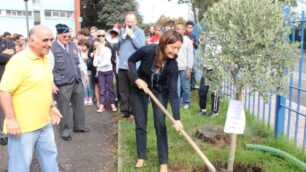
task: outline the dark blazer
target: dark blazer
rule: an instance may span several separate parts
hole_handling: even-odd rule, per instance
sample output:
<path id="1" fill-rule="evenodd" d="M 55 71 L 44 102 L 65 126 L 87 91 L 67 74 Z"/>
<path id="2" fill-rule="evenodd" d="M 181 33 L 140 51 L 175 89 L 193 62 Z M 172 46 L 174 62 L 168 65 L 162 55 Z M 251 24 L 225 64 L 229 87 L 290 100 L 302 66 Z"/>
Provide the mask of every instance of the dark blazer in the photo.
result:
<path id="1" fill-rule="evenodd" d="M 7 49 L 14 49 L 15 51 L 15 44 L 14 42 L 9 40 L 5 40 L 0 38 L 0 81 L 4 72 L 5 66 L 6 64 L 12 56 L 12 55 L 7 54 L 3 53 L 2 52 Z"/>
<path id="2" fill-rule="evenodd" d="M 57 86 L 69 85 L 76 81 L 76 82 L 80 82 L 81 80 L 81 73 L 79 67 L 78 68 L 79 62 L 78 51 L 76 46 L 72 43 L 68 43 L 67 48 L 68 46 L 69 53 L 66 52 L 60 44 L 56 41 L 54 41 L 52 45 L 51 50 L 54 56 L 54 67 L 53 69 L 54 81 Z"/>
<path id="3" fill-rule="evenodd" d="M 156 73 L 155 71 L 156 67 L 156 55 L 155 51 L 158 45 L 151 44 L 143 47 L 138 50 L 133 54 L 129 57 L 128 64 L 132 80 L 132 83 L 135 83 L 135 80 L 139 78 L 143 80 L 148 84 L 149 88 L 162 93 L 169 98 L 170 103 L 172 108 L 173 115 L 176 120 L 179 120 L 180 116 L 179 109 L 179 101 L 177 89 L 178 73 L 178 68 L 176 59 L 168 59 L 164 66 L 161 68 L 160 72 Z M 137 71 L 136 67 L 136 62 L 141 62 Z"/>

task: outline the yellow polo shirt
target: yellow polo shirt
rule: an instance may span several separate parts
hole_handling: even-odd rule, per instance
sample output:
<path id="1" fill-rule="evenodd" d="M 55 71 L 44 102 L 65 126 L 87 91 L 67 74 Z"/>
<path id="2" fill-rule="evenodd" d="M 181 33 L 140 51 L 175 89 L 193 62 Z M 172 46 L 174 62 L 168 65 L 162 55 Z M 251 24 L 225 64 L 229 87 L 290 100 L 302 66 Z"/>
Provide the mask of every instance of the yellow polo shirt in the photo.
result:
<path id="1" fill-rule="evenodd" d="M 50 108 L 52 101 L 52 85 L 53 77 L 51 67 L 49 60 L 47 56 L 43 57 L 38 57 L 28 48 L 13 56 L 6 65 L 5 70 L 0 85 L 0 90 L 3 91 L 12 93 L 13 101 L 14 111 L 22 133 L 27 132 L 34 131 L 43 127 L 50 122 Z M 6 132 L 6 126 L 4 120 L 4 132 Z"/>

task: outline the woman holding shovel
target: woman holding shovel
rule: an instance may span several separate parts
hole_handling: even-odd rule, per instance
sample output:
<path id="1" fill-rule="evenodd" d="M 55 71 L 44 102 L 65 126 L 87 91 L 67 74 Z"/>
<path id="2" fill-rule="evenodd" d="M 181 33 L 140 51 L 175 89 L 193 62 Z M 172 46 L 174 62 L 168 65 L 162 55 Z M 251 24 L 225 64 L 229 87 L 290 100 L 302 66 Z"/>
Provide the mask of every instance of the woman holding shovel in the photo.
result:
<path id="1" fill-rule="evenodd" d="M 179 106 L 179 101 L 177 91 L 178 69 L 176 58 L 179 50 L 183 41 L 181 34 L 175 31 L 166 31 L 161 38 L 159 44 L 155 45 L 148 45 L 138 50 L 129 58 L 128 63 L 129 69 L 133 83 L 132 90 L 132 109 L 135 116 L 137 153 L 138 158 L 136 164 L 136 168 L 140 168 L 143 167 L 146 156 L 146 146 L 147 134 L 146 130 L 147 124 L 147 112 L 149 96 L 146 94 L 149 88 L 161 103 L 162 105 L 166 107 L 169 100 L 170 102 L 175 122 L 174 126 L 177 131 L 181 130 L 183 127 L 180 121 Z M 154 125 L 157 137 L 157 147 L 160 166 L 160 172 L 167 172 L 168 154 L 168 144 L 165 116 L 156 104 L 152 102 L 154 121 Z M 141 62 L 137 71 L 136 67 L 136 62 Z"/>

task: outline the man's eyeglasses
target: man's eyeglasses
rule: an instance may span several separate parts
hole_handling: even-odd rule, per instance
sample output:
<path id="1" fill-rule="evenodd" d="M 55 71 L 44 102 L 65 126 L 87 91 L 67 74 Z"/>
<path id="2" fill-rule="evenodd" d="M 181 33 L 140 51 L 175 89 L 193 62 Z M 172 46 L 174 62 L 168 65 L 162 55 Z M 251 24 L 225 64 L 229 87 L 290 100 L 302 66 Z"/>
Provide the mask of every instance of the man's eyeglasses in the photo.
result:
<path id="1" fill-rule="evenodd" d="M 71 37 L 71 35 L 67 36 L 68 35 L 64 35 L 63 38 L 66 39 L 66 38 L 70 39 Z"/>
<path id="2" fill-rule="evenodd" d="M 105 35 L 97 35 L 97 37 L 105 37 Z"/>

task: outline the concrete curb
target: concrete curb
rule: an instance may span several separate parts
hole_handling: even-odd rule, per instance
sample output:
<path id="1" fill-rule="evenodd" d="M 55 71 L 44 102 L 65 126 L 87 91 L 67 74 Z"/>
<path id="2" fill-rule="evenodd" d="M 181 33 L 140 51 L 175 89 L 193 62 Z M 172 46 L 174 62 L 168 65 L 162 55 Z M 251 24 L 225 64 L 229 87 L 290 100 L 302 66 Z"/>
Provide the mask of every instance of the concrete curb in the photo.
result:
<path id="1" fill-rule="evenodd" d="M 117 166 L 118 172 L 123 172 L 122 165 L 123 163 L 121 150 L 122 146 L 121 141 L 122 143 L 121 128 L 121 120 L 118 120 L 118 147 L 117 154 L 118 160 L 117 164 L 118 162 Z"/>

